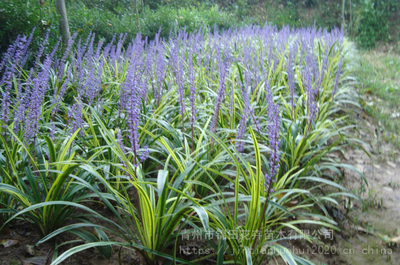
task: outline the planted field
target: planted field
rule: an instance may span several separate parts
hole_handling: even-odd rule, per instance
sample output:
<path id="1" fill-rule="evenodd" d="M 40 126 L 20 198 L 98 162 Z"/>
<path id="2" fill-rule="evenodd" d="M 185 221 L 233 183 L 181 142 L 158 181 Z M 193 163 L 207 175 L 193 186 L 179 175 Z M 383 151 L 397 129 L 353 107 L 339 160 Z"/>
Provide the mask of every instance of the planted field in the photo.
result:
<path id="1" fill-rule="evenodd" d="M 4 223 L 3 229 L 20 219 L 29 224 L 41 238 L 37 245 L 54 240 L 55 249 L 48 259 L 57 264 L 80 251 L 94 247 L 108 259 L 123 249 L 135 249 L 140 255 L 140 264 L 157 264 L 170 262 L 198 264 L 206 263 L 265 264 L 270 260 L 281 259 L 291 264 L 310 264 L 305 256 L 301 257 L 291 251 L 291 246 L 303 239 L 329 247 L 327 240 L 338 228 L 327 212 L 343 196 L 356 197 L 337 183 L 342 168 L 353 168 L 337 161 L 333 154 L 339 152 L 350 140 L 345 133 L 353 126 L 346 121 L 346 109 L 357 105 L 352 85 L 352 47 L 339 29 L 330 33 L 312 28 L 278 30 L 274 27 L 261 27 L 248 27 L 214 34 L 207 28 L 190 35 L 181 30 L 167 40 L 157 38 L 150 42 L 138 35 L 135 40 L 126 40 L 124 35 L 107 44 L 94 42 L 95 36 L 89 35 L 86 40 L 71 39 L 68 44 L 46 47 L 46 37 L 40 50 L 34 53 L 29 52 L 30 37 L 19 37 L 2 57 L 1 65 L 0 190 L 0 217 Z M 109 210 L 106 216 L 96 210 L 95 204 L 102 204 Z M 70 242 L 61 240 L 66 232 L 74 235 Z M 313 227 L 308 234 L 304 226 Z"/>

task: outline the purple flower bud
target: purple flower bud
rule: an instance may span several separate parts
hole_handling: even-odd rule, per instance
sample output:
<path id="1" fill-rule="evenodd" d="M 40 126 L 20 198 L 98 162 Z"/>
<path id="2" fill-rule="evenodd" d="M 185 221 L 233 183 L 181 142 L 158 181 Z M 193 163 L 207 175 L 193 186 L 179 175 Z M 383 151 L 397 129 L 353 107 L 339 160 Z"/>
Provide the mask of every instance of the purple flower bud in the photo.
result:
<path id="1" fill-rule="evenodd" d="M 118 41 L 116 49 L 115 56 L 114 60 L 118 60 L 120 59 L 122 46 L 124 42 L 127 35 L 126 33 L 124 34 L 121 33 Z"/>

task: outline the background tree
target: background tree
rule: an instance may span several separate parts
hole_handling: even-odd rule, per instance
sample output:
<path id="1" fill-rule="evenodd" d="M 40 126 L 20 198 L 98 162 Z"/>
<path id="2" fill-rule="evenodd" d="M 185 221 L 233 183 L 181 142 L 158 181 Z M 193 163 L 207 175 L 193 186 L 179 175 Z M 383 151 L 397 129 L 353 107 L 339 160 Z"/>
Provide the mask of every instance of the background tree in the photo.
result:
<path id="1" fill-rule="evenodd" d="M 60 34 L 62 35 L 62 39 L 64 43 L 68 43 L 67 42 L 70 37 L 69 27 L 68 22 L 67 14 L 64 0 L 56 0 L 55 3 L 57 13 L 60 15 L 59 24 Z"/>

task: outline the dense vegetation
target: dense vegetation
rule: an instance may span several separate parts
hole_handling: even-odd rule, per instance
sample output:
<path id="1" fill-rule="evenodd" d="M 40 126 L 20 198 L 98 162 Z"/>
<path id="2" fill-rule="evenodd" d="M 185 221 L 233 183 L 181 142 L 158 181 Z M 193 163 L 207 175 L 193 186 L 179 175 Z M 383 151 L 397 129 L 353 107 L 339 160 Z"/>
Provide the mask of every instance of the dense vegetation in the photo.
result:
<path id="1" fill-rule="evenodd" d="M 85 249 L 96 248 L 105 258 L 118 257 L 122 248 L 139 251 L 141 263 L 156 264 L 172 262 L 198 264 L 212 260 L 219 264 L 263 264 L 273 259 L 282 259 L 291 264 L 311 264 L 305 256 L 300 257 L 290 251 L 300 239 L 325 247 L 333 243 L 322 239 L 338 227 L 329 210 L 333 204 L 359 198 L 340 186 L 343 168 L 357 170 L 337 158 L 347 145 L 361 142 L 347 135 L 353 126 L 347 119 L 348 112 L 358 108 L 353 76 L 356 72 L 354 57 L 356 50 L 349 38 L 365 49 L 382 42 L 399 43 L 398 25 L 399 3 L 393 0 L 375 1 L 370 0 L 336 1 L 307 0 L 301 1 L 210 0 L 206 1 L 184 0 L 104 0 L 66 1 L 72 39 L 64 43 L 59 38 L 57 13 L 54 9 L 54 1 L 5 0 L 0 2 L 0 95 L 0 230 L 19 220 L 29 224 L 41 238 L 37 245 L 57 239 L 52 264 L 57 264 Z M 193 243 L 205 255 L 188 255 L 180 250 Z M 105 216 L 95 208 L 99 203 L 109 210 Z M 317 233 L 307 234 L 301 228 L 307 225 Z M 71 241 L 61 241 L 65 232 L 73 236 Z"/>
<path id="2" fill-rule="evenodd" d="M 314 234 L 310 235 L 299 229 L 300 224 L 311 224 L 319 234 L 338 229 L 325 208 L 342 197 L 357 198 L 337 183 L 341 168 L 352 168 L 337 161 L 334 154 L 351 141 L 346 135 L 350 126 L 346 120 L 346 107 L 357 106 L 351 84 L 353 46 L 344 38 L 344 32 L 338 29 L 329 32 L 311 28 L 299 29 L 250 26 L 218 32 L 205 27 L 191 34 L 180 30 L 164 40 L 157 35 L 149 43 L 139 34 L 132 40 L 122 33 L 106 44 L 101 40 L 96 43 L 94 33 L 81 41 L 75 34 L 63 48 L 59 42 L 53 46 L 48 46 L 48 30 L 38 51 L 30 52 L 33 36 L 19 36 L 2 56 L 1 65 L 0 190 L 0 217 L 6 225 L 20 218 L 30 223 L 41 237 L 40 244 L 66 232 L 74 234 L 84 243 L 53 257 L 53 265 L 84 249 L 95 247 L 106 257 L 111 257 L 114 245 L 137 250 L 148 264 L 170 260 L 198 264 L 204 259 L 212 259 L 218 263 L 259 264 L 279 256 L 290 264 L 311 264 L 307 260 L 291 253 L 280 241 L 305 239 L 323 245 L 328 244 Z M 181 234 L 203 234 L 202 246 L 210 252 L 205 256 L 188 256 L 178 252 L 178 246 L 185 246 Z M 103 216 L 90 206 L 98 201 L 110 209 L 110 216 Z M 281 230 L 294 232 L 281 238 Z"/>
<path id="3" fill-rule="evenodd" d="M 365 0 L 346 0 L 344 10 L 341 1 L 310 0 L 294 1 L 284 0 L 276 1 L 234 0 L 230 1 L 212 0 L 203 1 L 193 0 L 126 0 L 122 1 L 110 0 L 86 0 L 74 1 L 66 0 L 71 33 L 78 33 L 79 37 L 84 38 L 91 32 L 95 33 L 97 40 L 104 38 L 106 42 L 110 42 L 114 34 L 127 33 L 127 39 L 134 38 L 138 32 L 150 39 L 154 39 L 161 27 L 160 37 L 168 37 L 170 32 L 185 27 L 187 32 L 191 32 L 205 26 L 215 27 L 220 30 L 251 24 L 263 25 L 267 23 L 279 26 L 288 25 L 296 27 L 309 27 L 315 25 L 329 30 L 341 26 L 344 20 L 346 33 L 354 39 L 360 47 L 369 48 L 373 47 L 379 42 L 390 42 L 398 45 L 400 18 L 398 0 L 385 0 L 381 1 Z M 4 52 L 12 41 L 20 34 L 28 35 L 36 26 L 36 48 L 40 45 L 39 37 L 44 38 L 47 29 L 51 30 L 50 39 L 53 45 L 58 41 L 58 16 L 52 1 L 2 0 L 0 4 L 0 51 Z"/>

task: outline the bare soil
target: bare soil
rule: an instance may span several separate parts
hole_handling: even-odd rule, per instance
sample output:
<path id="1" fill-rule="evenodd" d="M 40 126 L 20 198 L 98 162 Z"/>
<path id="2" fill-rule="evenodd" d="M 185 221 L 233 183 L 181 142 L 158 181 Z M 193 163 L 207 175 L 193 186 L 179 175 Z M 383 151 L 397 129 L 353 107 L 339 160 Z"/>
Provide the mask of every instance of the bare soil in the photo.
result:
<path id="1" fill-rule="evenodd" d="M 383 140 L 380 134 L 381 126 L 369 117 L 357 121 L 358 128 L 354 135 L 367 143 L 364 147 L 369 153 L 370 157 L 363 151 L 359 148 L 348 149 L 343 157 L 344 162 L 350 163 L 359 171 L 363 173 L 368 183 L 368 186 L 361 182 L 359 175 L 353 171 L 345 170 L 344 185 L 355 194 L 360 196 L 363 200 L 363 204 L 359 202 L 355 202 L 348 216 L 347 232 L 350 232 L 350 237 L 342 240 L 338 242 L 339 252 L 342 257 L 345 257 L 347 264 L 400 264 L 400 160 L 399 151 L 391 144 Z"/>

